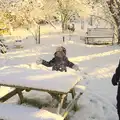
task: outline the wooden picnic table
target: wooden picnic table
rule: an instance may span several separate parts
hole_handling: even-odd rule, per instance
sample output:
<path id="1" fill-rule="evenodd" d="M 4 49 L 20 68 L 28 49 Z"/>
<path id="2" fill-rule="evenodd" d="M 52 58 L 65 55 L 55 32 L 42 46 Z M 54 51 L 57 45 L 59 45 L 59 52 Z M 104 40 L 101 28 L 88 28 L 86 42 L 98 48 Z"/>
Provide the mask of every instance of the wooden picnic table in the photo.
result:
<path id="1" fill-rule="evenodd" d="M 72 103 L 71 101 L 71 105 L 68 105 L 68 109 L 72 106 L 73 106 L 74 110 L 77 110 L 77 104 L 74 100 L 78 98 L 75 95 L 75 86 L 80 80 L 79 76 L 72 72 L 59 72 L 47 70 L 37 69 L 39 70 L 27 69 L 23 68 L 9 67 L 10 68 L 6 68 L 1 71 L 0 72 L 0 86 L 4 86 L 11 87 L 15 88 L 15 89 L 4 96 L 0 98 L 0 102 L 4 102 L 13 96 L 17 94 L 18 94 L 21 102 L 22 104 L 24 101 L 24 97 L 22 93 L 23 90 L 29 91 L 32 90 L 43 91 L 47 92 L 53 96 L 51 97 L 57 97 L 58 101 L 59 99 L 59 104 L 57 110 L 57 114 L 60 114 L 63 106 L 63 104 L 65 101 L 66 96 L 70 93 L 72 94 L 73 101 Z M 67 117 L 66 113 L 63 113 L 63 116 Z M 72 105 L 73 104 L 74 102 L 74 105 Z"/>

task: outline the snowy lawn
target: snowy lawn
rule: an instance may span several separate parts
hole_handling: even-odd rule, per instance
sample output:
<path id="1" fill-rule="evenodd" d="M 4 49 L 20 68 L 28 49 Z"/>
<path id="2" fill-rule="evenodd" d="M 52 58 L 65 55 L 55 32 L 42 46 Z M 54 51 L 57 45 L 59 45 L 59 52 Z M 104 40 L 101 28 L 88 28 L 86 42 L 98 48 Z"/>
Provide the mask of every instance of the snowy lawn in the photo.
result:
<path id="1" fill-rule="evenodd" d="M 68 41 L 67 39 L 65 43 L 62 43 L 62 39 L 61 41 L 62 36 L 58 35 L 53 36 L 49 35 L 51 36 L 43 36 L 41 39 L 41 44 L 39 45 L 35 45 L 33 39 L 25 40 L 25 45 L 23 49 L 16 50 L 14 49 L 10 50 L 6 55 L 1 55 L 0 58 L 1 67 L 0 68 L 0 73 L 6 73 L 6 78 L 8 75 L 10 80 L 12 80 L 13 79 L 12 74 L 20 70 L 21 69 L 23 69 L 23 75 L 27 73 L 30 70 L 34 71 L 38 71 L 36 74 L 42 71 L 43 70 L 51 70 L 51 68 L 47 68 L 43 66 L 42 65 L 38 66 L 35 64 L 36 58 L 39 56 L 44 59 L 49 60 L 53 57 L 53 53 L 54 53 L 57 46 L 62 45 L 67 48 L 67 55 L 72 62 L 76 63 L 80 67 L 81 71 L 76 73 L 80 76 L 81 80 L 77 85 L 76 88 L 76 92 L 79 92 L 82 88 L 84 92 L 84 93 L 78 101 L 78 103 L 80 107 L 79 111 L 78 111 L 72 115 L 70 120 L 118 120 L 116 108 L 116 98 L 115 100 L 116 95 L 117 87 L 113 87 L 111 83 L 111 79 L 114 72 L 118 64 L 120 53 L 120 47 L 116 45 L 112 46 L 101 46 L 85 45 L 83 41 L 81 41 L 79 36 L 73 36 L 72 41 Z M 12 89 L 10 89 L 1 87 L 0 90 L 0 96 L 2 96 L 6 93 Z M 18 99 L 17 95 L 6 102 L 11 103 L 16 102 Z M 26 96 L 31 97 L 33 96 L 32 90 L 31 92 L 27 93 Z M 68 72 L 69 71 L 74 73 L 75 71 L 68 68 Z M 39 92 L 39 95 L 36 91 L 36 97 L 41 97 Z M 10 71 L 11 67 L 14 68 L 14 71 Z M 48 96 L 48 94 L 44 94 L 42 93 L 43 96 Z M 67 78 L 63 80 L 68 80 L 71 78 L 67 77 L 69 78 Z M 32 74 L 34 73 L 29 73 Z"/>

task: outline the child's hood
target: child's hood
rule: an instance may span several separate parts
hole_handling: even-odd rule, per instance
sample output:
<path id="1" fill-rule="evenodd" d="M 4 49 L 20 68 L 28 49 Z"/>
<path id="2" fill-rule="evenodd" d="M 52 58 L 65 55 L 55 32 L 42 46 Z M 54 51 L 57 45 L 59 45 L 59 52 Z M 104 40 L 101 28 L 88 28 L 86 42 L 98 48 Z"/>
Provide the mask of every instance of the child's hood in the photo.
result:
<path id="1" fill-rule="evenodd" d="M 66 56 L 64 52 L 62 51 L 58 51 L 54 53 L 54 56 L 60 58 L 62 58 Z"/>

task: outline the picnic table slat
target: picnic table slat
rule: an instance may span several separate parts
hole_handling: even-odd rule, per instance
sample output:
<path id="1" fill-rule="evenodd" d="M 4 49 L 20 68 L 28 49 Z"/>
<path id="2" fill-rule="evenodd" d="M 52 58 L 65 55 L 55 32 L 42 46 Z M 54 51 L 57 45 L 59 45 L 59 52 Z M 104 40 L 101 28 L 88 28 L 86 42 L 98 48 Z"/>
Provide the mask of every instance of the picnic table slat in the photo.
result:
<path id="1" fill-rule="evenodd" d="M 15 90 L 14 90 L 10 92 L 4 96 L 0 98 L 0 102 L 4 102 L 18 93 L 18 91 L 16 88 Z M 19 90 L 19 91 L 23 91 L 24 90 Z"/>

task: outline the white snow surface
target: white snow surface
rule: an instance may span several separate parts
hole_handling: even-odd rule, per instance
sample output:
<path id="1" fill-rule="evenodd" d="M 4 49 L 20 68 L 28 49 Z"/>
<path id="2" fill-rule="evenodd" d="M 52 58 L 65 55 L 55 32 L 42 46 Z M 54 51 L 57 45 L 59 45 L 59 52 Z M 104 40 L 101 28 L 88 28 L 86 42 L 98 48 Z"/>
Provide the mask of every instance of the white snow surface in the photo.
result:
<path id="1" fill-rule="evenodd" d="M 6 85 L 14 87 L 14 86 L 25 87 L 29 88 L 45 90 L 61 92 L 66 93 L 68 93 L 80 79 L 80 78 L 75 75 L 77 74 L 66 72 L 68 73 L 62 72 L 57 72 L 49 70 L 37 70 L 18 68 L 16 70 L 16 67 L 9 67 L 11 68 L 6 68 L 1 71 L 0 76 L 0 84 Z"/>
<path id="2" fill-rule="evenodd" d="M 79 104 L 80 109 L 71 116 L 70 120 L 118 120 L 117 112 L 116 107 L 116 99 L 117 87 L 112 86 L 111 80 L 112 76 L 114 73 L 119 61 L 120 55 L 120 46 L 116 45 L 110 46 L 112 45 L 88 45 L 84 44 L 84 41 L 80 40 L 80 38 L 79 34 L 77 35 L 72 36 L 72 40 L 70 41 L 69 42 L 68 37 L 63 44 L 62 42 L 62 36 L 58 34 L 59 35 L 47 35 L 41 36 L 41 44 L 39 45 L 35 45 L 34 39 L 30 36 L 29 35 L 29 39 L 24 39 L 24 48 L 22 49 L 10 49 L 6 55 L 0 55 L 0 61 L 1 65 L 0 70 L 0 79 L 3 76 L 11 81 L 14 77 L 13 76 L 15 73 L 17 78 L 17 74 L 21 74 L 20 78 L 24 77 L 30 73 L 30 76 L 34 75 L 39 76 L 44 70 L 43 76 L 47 73 L 51 73 L 51 68 L 47 68 L 42 65 L 37 66 L 35 63 L 37 57 L 39 56 L 43 59 L 48 60 L 52 59 L 54 53 L 57 46 L 62 45 L 67 49 L 67 55 L 70 61 L 71 61 L 78 65 L 81 71 L 80 72 L 76 72 L 72 69 L 68 68 L 69 73 L 76 73 L 81 78 L 80 82 L 76 85 L 76 92 L 78 92 L 82 89 L 84 93 L 80 98 L 78 101 L 78 106 Z M 0 89 L 0 96 L 2 96 L 9 91 L 10 91 L 10 89 L 2 87 Z M 64 80 L 67 80 L 67 84 L 70 79 L 72 78 L 69 76 L 65 75 L 66 76 Z M 16 97 L 13 98 L 15 99 L 9 100 L 7 102 L 11 103 L 18 98 Z M 28 93 L 26 93 L 32 96 L 32 91 Z M 63 74 L 60 76 L 64 76 L 64 72 L 59 74 Z M 57 84 L 53 84 L 54 87 Z M 47 87 L 49 88 L 49 83 Z M 62 88 L 62 86 L 59 87 Z M 38 94 L 37 91 L 36 94 Z"/>
<path id="3" fill-rule="evenodd" d="M 34 108 L 17 105 L 11 104 L 0 104 L 0 116 L 2 119 L 9 120 L 63 120 L 63 116 L 62 118 L 61 116 L 50 112 L 45 110 L 41 109 Z"/>

